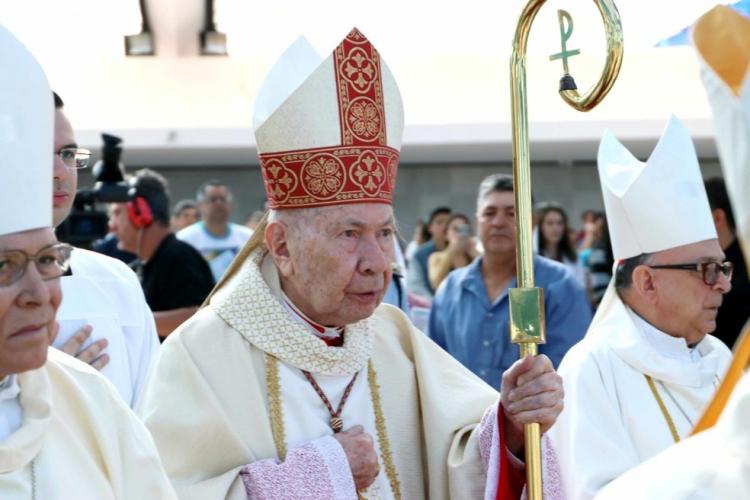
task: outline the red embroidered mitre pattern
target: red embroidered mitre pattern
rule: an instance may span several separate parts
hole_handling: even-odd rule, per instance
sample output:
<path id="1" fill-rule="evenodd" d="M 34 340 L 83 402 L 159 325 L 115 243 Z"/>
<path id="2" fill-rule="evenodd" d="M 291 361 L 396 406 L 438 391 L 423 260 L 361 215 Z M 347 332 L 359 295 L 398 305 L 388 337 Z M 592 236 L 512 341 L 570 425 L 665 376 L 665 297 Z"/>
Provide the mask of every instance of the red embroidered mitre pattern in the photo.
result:
<path id="1" fill-rule="evenodd" d="M 276 209 L 309 207 L 350 203 L 375 202 L 391 204 L 399 160 L 399 151 L 387 145 L 385 114 L 380 57 L 377 51 L 367 39 L 355 27 L 333 52 L 339 123 L 341 132 L 340 143 L 327 147 L 259 154 L 260 164 L 270 208 Z"/>

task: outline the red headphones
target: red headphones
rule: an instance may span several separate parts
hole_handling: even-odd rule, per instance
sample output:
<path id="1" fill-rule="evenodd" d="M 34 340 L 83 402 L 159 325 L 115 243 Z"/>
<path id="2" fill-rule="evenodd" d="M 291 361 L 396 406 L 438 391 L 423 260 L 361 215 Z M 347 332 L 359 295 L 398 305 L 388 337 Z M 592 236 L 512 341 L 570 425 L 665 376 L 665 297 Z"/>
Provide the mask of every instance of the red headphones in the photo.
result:
<path id="1" fill-rule="evenodd" d="M 145 198 L 134 193 L 133 194 L 127 204 L 127 211 L 129 220 L 136 229 L 143 229 L 151 225 L 153 221 L 153 213 Z"/>

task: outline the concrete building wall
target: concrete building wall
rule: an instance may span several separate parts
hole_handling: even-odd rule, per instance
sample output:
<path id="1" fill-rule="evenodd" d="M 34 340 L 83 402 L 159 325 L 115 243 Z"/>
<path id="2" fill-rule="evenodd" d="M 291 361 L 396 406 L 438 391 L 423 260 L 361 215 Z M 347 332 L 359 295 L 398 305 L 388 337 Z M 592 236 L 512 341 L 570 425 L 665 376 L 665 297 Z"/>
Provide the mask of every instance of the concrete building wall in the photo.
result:
<path id="1" fill-rule="evenodd" d="M 394 206 L 396 215 L 403 236 L 407 241 L 411 238 L 417 217 L 426 216 L 433 207 L 444 205 L 452 207 L 454 211 L 464 213 L 473 218 L 476 210 L 476 196 L 478 185 L 485 176 L 495 173 L 511 173 L 511 163 L 456 163 L 452 164 L 405 164 L 400 167 Z M 569 164 L 537 163 L 532 165 L 532 187 L 536 201 L 556 200 L 565 208 L 573 225 L 578 228 L 580 213 L 587 209 L 604 209 L 595 165 L 592 161 Z M 211 166 L 206 168 L 190 167 L 161 167 L 155 168 L 169 180 L 173 203 L 185 198 L 194 199 L 197 187 L 203 182 L 211 178 L 217 178 L 226 182 L 235 194 L 232 221 L 242 222 L 252 211 L 262 209 L 266 199 L 258 166 L 236 167 Z M 721 171 L 717 159 L 702 159 L 701 163 L 704 177 L 721 176 Z M 90 168 L 80 181 L 81 186 L 91 186 Z M 130 165 L 128 169 L 131 173 L 138 167 Z"/>

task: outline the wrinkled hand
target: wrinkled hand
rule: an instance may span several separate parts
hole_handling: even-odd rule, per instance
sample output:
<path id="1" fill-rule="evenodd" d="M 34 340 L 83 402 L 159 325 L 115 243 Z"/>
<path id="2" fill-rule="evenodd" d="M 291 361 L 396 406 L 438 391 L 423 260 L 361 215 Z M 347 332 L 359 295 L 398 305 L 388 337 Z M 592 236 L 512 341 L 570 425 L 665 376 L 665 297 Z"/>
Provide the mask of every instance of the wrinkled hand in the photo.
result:
<path id="1" fill-rule="evenodd" d="M 379 467 L 377 454 L 375 450 L 372 437 L 364 431 L 362 426 L 356 425 L 345 431 L 332 435 L 337 439 L 344 450 L 351 468 L 355 486 L 358 491 L 366 489 L 373 483 L 379 472 Z"/>
<path id="2" fill-rule="evenodd" d="M 542 433 L 546 432 L 553 424 L 563 409 L 563 386 L 562 379 L 555 371 L 549 358 L 543 355 L 533 357 L 529 356 L 517 361 L 503 374 L 501 386 L 501 401 L 504 410 L 506 442 L 509 450 L 517 456 L 523 448 L 523 434 L 524 424 L 538 422 Z"/>
<path id="3" fill-rule="evenodd" d="M 83 350 L 81 348 L 91 334 L 93 329 L 90 325 L 85 325 L 76 332 L 61 348 L 62 351 L 74 357 L 85 363 L 89 364 L 96 369 L 100 370 L 109 363 L 110 359 L 108 354 L 102 354 L 102 352 L 107 346 L 109 342 L 105 339 L 99 339 Z"/>

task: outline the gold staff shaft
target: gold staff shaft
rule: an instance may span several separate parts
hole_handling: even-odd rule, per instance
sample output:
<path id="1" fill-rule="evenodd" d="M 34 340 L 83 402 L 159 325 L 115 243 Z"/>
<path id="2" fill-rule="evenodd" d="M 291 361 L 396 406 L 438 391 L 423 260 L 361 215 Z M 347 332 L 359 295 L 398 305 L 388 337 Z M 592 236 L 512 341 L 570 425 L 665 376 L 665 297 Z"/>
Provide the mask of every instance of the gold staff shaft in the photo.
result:
<path id="1" fill-rule="evenodd" d="M 511 342 L 519 344 L 521 357 L 537 354 L 537 344 L 545 343 L 545 325 L 542 289 L 534 287 L 532 235 L 532 212 L 526 76 L 526 49 L 529 33 L 535 16 L 546 0 L 530 0 L 519 17 L 513 43 L 510 72 L 511 77 L 513 168 L 516 226 L 517 276 L 518 287 L 510 290 Z M 604 21 L 608 50 L 604 71 L 596 85 L 583 96 L 578 93 L 573 78 L 566 73 L 560 83 L 560 94 L 564 101 L 579 111 L 588 111 L 597 105 L 610 90 L 619 72 L 623 56 L 622 30 L 619 14 L 612 0 L 594 0 Z M 525 426 L 525 447 L 527 475 L 527 495 L 530 500 L 542 500 L 542 492 L 540 426 L 537 422 Z M 567 71 L 567 61 L 563 57 L 563 63 Z"/>

